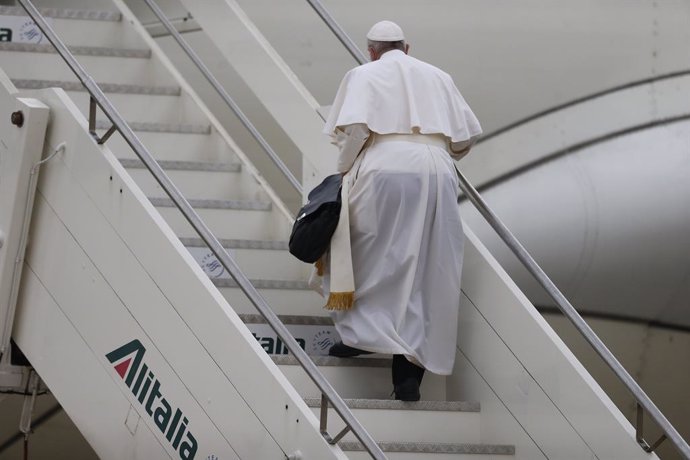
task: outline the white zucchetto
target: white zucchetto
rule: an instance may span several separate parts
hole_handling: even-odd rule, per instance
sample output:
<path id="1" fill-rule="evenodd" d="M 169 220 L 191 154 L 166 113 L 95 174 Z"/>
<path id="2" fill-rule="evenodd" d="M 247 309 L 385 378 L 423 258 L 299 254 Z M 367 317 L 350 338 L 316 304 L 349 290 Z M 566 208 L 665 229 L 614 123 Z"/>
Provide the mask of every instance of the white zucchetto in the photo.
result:
<path id="1" fill-rule="evenodd" d="M 366 37 L 372 41 L 393 42 L 405 40 L 402 29 L 392 21 L 385 20 L 377 23 L 370 29 Z"/>

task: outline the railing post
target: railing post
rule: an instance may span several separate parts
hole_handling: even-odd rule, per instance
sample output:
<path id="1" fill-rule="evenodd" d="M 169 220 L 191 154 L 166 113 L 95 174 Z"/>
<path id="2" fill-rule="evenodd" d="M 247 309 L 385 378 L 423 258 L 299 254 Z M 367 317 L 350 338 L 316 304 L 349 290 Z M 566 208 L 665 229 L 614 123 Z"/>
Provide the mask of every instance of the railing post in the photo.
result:
<path id="1" fill-rule="evenodd" d="M 323 393 L 321 397 L 320 418 L 320 430 L 321 434 L 325 436 L 328 435 L 327 426 L 328 410 L 328 406 L 329 402 L 327 396 Z"/>

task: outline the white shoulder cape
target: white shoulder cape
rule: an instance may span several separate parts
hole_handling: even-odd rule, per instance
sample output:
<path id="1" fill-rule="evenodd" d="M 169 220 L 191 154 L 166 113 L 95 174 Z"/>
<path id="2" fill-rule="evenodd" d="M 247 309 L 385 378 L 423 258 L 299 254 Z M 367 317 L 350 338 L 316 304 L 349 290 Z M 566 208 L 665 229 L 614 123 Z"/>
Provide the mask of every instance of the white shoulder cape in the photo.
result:
<path id="1" fill-rule="evenodd" d="M 378 61 L 367 63 L 348 72 L 341 83 L 323 132 L 332 136 L 337 128 L 356 123 L 365 123 L 371 131 L 381 134 L 402 133 L 443 134 L 453 142 L 465 141 L 482 133 L 480 124 L 448 74 L 433 66 L 411 57 L 400 51 L 395 50 L 385 53 Z"/>

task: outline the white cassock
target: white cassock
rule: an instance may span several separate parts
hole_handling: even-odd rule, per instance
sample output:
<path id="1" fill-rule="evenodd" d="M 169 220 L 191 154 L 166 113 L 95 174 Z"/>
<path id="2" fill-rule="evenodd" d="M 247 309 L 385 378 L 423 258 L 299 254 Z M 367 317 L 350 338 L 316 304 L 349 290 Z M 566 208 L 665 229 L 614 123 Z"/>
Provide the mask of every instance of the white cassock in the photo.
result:
<path id="1" fill-rule="evenodd" d="M 453 161 L 466 154 L 481 130 L 477 120 L 448 75 L 436 68 L 396 50 L 387 52 L 378 60 L 353 69 L 343 79 L 324 130 L 333 137 L 341 152 L 337 168 L 350 180 L 349 203 L 350 240 L 355 290 L 354 308 L 332 313 L 336 328 L 346 345 L 373 352 L 404 355 L 433 373 L 447 375 L 452 372 L 455 355 L 463 248 L 463 234 L 457 199 L 458 190 Z M 324 277 L 324 292 L 329 293 L 329 276 Z M 355 164 L 355 159 L 363 146 L 365 150 Z"/>

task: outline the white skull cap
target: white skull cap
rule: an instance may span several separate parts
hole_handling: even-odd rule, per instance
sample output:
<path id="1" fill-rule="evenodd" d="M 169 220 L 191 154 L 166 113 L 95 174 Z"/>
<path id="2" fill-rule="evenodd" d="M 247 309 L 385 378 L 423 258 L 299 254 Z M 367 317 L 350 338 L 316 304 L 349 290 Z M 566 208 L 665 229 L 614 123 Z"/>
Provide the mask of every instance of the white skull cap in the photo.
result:
<path id="1" fill-rule="evenodd" d="M 367 39 L 374 41 L 392 42 L 404 40 L 404 37 L 402 29 L 392 21 L 385 20 L 374 24 L 367 34 Z"/>

